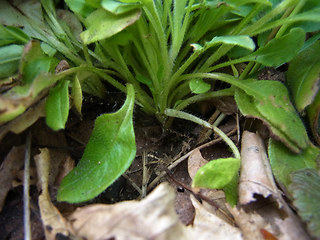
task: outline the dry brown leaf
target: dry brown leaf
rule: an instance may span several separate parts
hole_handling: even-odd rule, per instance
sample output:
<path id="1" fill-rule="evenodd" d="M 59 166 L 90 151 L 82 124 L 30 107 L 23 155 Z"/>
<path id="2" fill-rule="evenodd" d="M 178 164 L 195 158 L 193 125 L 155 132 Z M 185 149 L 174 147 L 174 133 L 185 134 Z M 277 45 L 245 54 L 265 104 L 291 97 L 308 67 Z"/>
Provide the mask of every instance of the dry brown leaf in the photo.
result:
<path id="1" fill-rule="evenodd" d="M 189 234 L 187 228 L 180 221 L 174 210 L 174 201 L 175 195 L 173 189 L 166 183 L 162 183 L 144 199 L 140 201 L 127 201 L 118 203 L 111 205 L 95 204 L 77 209 L 69 218 L 73 225 L 78 237 L 94 240 L 105 239 L 118 239 L 116 240 L 128 239 L 132 240 L 139 239 L 152 239 L 156 240 L 165 239 L 163 240 L 178 239 L 194 239 Z"/>
<path id="2" fill-rule="evenodd" d="M 66 236 L 74 236 L 72 227 L 70 223 L 64 218 L 53 204 L 52 204 L 48 190 L 49 175 L 50 161 L 50 156 L 48 148 L 44 148 L 39 150 L 42 152 L 34 157 L 37 168 L 38 173 L 38 177 L 41 186 L 42 192 L 39 197 L 39 206 L 42 220 L 46 237 L 47 240 L 55 240 L 58 234 Z"/>
<path id="3" fill-rule="evenodd" d="M 200 203 L 192 196 L 191 199 L 196 211 L 195 215 L 195 219 L 193 224 L 192 231 L 194 231 L 197 240 L 201 239 L 208 240 L 206 239 L 225 240 L 229 239 L 232 240 L 243 239 L 242 234 L 239 228 L 230 225 L 226 222 L 214 214 L 210 212 Z"/>
<path id="4" fill-rule="evenodd" d="M 309 239 L 299 220 L 291 210 L 283 199 L 273 180 L 270 165 L 261 138 L 256 134 L 248 132 L 244 132 L 242 139 L 241 164 L 241 170 L 239 190 L 239 198 L 242 205 L 235 208 L 229 209 L 241 229 L 245 240 L 263 240 L 264 238 L 261 233 L 262 229 L 271 233 L 275 238 L 280 240 L 299 239 Z"/>
<path id="5" fill-rule="evenodd" d="M 208 161 L 202 157 L 202 155 L 199 149 L 195 149 L 191 154 L 188 159 L 188 170 L 189 176 L 193 179 L 196 173 L 199 169 L 201 167 L 207 163 L 208 163 Z"/>
<path id="6" fill-rule="evenodd" d="M 8 192 L 13 186 L 13 181 L 15 180 L 16 176 L 21 168 L 23 167 L 24 161 L 24 146 L 20 146 L 18 147 L 13 147 L 8 154 L 2 163 L 0 167 L 0 213 L 1 211 L 3 206 Z"/>

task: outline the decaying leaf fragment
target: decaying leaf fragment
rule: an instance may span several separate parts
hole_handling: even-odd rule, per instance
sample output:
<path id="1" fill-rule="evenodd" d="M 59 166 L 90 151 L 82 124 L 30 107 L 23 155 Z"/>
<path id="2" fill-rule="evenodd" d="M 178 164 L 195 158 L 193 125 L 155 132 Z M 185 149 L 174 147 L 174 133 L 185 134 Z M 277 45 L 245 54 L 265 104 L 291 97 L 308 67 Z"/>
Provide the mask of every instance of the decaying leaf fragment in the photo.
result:
<path id="1" fill-rule="evenodd" d="M 42 191 L 39 197 L 39 203 L 40 211 L 46 237 L 47 240 L 56 240 L 57 234 L 62 235 L 66 237 L 70 236 L 74 236 L 74 232 L 70 223 L 64 218 L 53 204 L 52 204 L 48 190 L 49 175 L 50 159 L 49 150 L 46 148 L 40 149 L 41 153 L 34 157 L 37 168 L 38 176 L 40 183 Z"/>
<path id="2" fill-rule="evenodd" d="M 229 209 L 241 229 L 245 239 L 264 240 L 260 230 L 267 231 L 277 239 L 281 240 L 288 239 L 309 239 L 309 237 L 301 225 L 300 221 L 282 198 L 281 193 L 277 189 L 271 174 L 270 164 L 268 163 L 266 154 L 262 140 L 257 134 L 245 131 L 242 137 L 241 166 L 239 193 L 240 205 L 235 208 Z"/>

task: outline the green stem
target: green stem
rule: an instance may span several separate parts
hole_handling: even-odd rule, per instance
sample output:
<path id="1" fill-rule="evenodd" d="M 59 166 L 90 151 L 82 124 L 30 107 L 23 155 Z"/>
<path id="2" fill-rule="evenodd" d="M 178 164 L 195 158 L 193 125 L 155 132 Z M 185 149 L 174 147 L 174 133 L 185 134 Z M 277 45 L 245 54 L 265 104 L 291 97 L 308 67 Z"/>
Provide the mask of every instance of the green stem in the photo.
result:
<path id="1" fill-rule="evenodd" d="M 226 89 L 220 90 L 217 91 L 214 91 L 207 93 L 196 95 L 191 97 L 184 100 L 174 108 L 177 110 L 181 110 L 184 109 L 188 106 L 197 102 L 198 102 L 210 99 L 217 97 L 229 96 L 233 96 L 234 94 L 234 89 L 230 88 Z"/>
<path id="2" fill-rule="evenodd" d="M 217 127 L 191 114 L 185 112 L 172 109 L 166 109 L 164 112 L 166 116 L 172 117 L 179 118 L 191 121 L 200 125 L 208 128 L 211 129 L 221 137 L 228 145 L 231 149 L 235 157 L 235 158 L 240 159 L 240 153 L 237 147 L 227 135 Z"/>
<path id="3" fill-rule="evenodd" d="M 88 65 L 88 66 L 92 67 L 93 65 L 89 54 L 87 46 L 84 44 L 82 44 L 83 51 L 86 61 Z"/>
<path id="4" fill-rule="evenodd" d="M 248 86 L 248 85 L 236 78 L 228 74 L 220 73 L 195 73 L 191 74 L 188 74 L 184 75 L 179 79 L 182 81 L 195 78 L 204 78 L 218 80 L 228 83 L 237 87 L 241 89 L 247 93 L 248 94 L 254 96 L 258 98 L 263 98 L 263 95 L 258 91 L 256 91 Z"/>
<path id="5" fill-rule="evenodd" d="M 253 66 L 254 66 L 255 62 L 251 61 L 252 62 L 249 62 L 243 71 L 240 75 L 239 79 L 243 79 L 246 78 L 247 74 L 249 73 Z"/>
<path id="6" fill-rule="evenodd" d="M 289 8 L 284 15 L 283 19 L 284 18 L 285 18 L 289 16 L 291 16 L 291 17 L 296 15 L 302 8 L 306 2 L 306 0 L 300 0 L 296 6 L 295 6 L 293 10 L 289 12 Z M 289 24 L 283 24 L 280 28 L 277 34 L 276 33 L 276 37 L 279 37 L 283 35 L 289 26 L 291 24 L 287 23 Z"/>

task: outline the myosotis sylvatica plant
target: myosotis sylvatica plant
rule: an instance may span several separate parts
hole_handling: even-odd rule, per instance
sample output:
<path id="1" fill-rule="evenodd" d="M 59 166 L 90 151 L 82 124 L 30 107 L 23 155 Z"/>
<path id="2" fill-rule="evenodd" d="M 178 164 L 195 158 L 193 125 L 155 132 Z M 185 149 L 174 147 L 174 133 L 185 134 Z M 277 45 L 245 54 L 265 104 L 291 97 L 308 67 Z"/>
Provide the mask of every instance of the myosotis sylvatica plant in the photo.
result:
<path id="1" fill-rule="evenodd" d="M 265 67 L 277 67 L 292 60 L 300 53 L 316 46 L 319 38 L 320 4 L 314 1 L 286 0 L 282 1 L 254 0 L 243 1 L 233 0 L 220 1 L 180 0 L 104 0 L 100 1 L 86 0 L 76 1 L 64 0 L 70 10 L 57 10 L 51 1 L 44 0 L 30 7 L 23 4 L 14 7 L 6 2 L 6 8 L 23 18 L 23 24 L 17 18 L 11 22 L 1 17 L 1 30 L 5 35 L 0 52 L 9 54 L 9 59 L 0 59 L 1 78 L 9 77 L 18 70 L 20 86 L 14 87 L 4 94 L 0 101 L 10 103 L 13 97 L 28 100 L 0 114 L 0 122 L 6 122 L 23 113 L 46 89 L 51 88 L 46 103 L 46 122 L 54 131 L 65 127 L 69 110 L 69 87 L 73 105 L 81 113 L 82 91 L 102 97 L 107 94 L 102 80 L 127 93 L 127 100 L 119 111 L 98 117 L 90 140 L 79 164 L 62 182 L 57 200 L 73 202 L 86 201 L 98 195 L 123 173 L 130 165 L 135 156 L 135 140 L 132 119 L 134 101 L 145 113 L 154 114 L 167 129 L 175 117 L 186 119 L 212 129 L 230 146 L 235 157 L 213 161 L 200 169 L 193 182 L 194 186 L 217 188 L 224 188 L 229 203 L 236 204 L 237 179 L 240 162 L 240 154 L 232 141 L 215 126 L 182 111 L 191 104 L 208 99 L 226 96 L 234 96 L 242 115 L 261 119 L 286 149 L 299 155 L 308 149 L 319 152 L 310 142 L 305 127 L 291 102 L 286 85 L 277 81 L 255 80 L 257 73 Z M 66 59 L 70 65 L 61 71 L 54 71 L 60 59 Z M 319 106 L 312 104 L 310 121 L 315 122 Z M 316 99 L 318 89 L 313 89 L 311 97 L 302 110 Z M 216 81 L 225 82 L 225 88 L 215 89 Z M 42 14 L 33 17 L 32 11 L 38 8 Z M 217 171 L 226 173 L 215 178 Z M 30 39 L 38 39 L 41 43 L 33 40 L 23 47 Z M 313 77 L 308 84 L 318 81 Z M 315 67 L 315 73 L 320 71 Z M 20 7 L 20 12 L 15 11 Z"/>

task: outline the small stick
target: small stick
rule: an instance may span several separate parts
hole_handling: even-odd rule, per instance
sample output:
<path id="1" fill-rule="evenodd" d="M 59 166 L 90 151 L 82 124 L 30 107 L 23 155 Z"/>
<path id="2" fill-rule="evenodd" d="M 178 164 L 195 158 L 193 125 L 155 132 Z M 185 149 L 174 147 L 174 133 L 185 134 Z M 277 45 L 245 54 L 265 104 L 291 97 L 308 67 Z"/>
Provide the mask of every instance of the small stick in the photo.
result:
<path id="1" fill-rule="evenodd" d="M 24 174 L 23 185 L 23 192 L 24 212 L 24 239 L 27 240 L 31 240 L 31 234 L 30 215 L 30 200 L 29 196 L 30 172 L 29 173 L 30 167 L 30 160 L 31 140 L 31 134 L 29 130 L 26 140 L 25 149 Z"/>
<path id="2" fill-rule="evenodd" d="M 143 169 L 143 173 L 142 184 L 141 191 L 142 193 L 141 198 L 144 198 L 146 195 L 147 191 L 147 187 L 149 178 L 148 169 L 146 166 L 148 158 L 146 151 L 144 149 L 142 157 Z"/>

